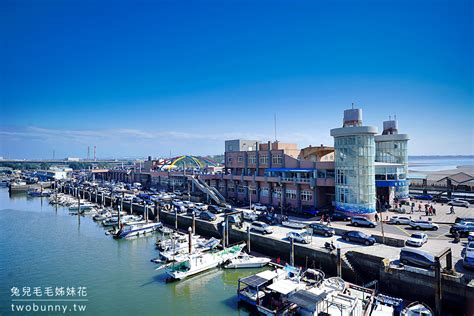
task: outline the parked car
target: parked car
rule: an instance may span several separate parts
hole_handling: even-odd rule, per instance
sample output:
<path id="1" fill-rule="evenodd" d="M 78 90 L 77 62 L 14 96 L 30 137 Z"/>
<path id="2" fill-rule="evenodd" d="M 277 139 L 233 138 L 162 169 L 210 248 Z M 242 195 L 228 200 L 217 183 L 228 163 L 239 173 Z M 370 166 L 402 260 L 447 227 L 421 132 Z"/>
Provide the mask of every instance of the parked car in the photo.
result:
<path id="1" fill-rule="evenodd" d="M 351 217 L 343 213 L 339 212 L 335 212 L 330 215 L 331 222 L 332 221 L 350 221 L 351 219 Z"/>
<path id="2" fill-rule="evenodd" d="M 415 233 L 410 236 L 410 237 L 406 242 L 405 244 L 408 245 L 413 246 L 420 247 L 425 243 L 427 242 L 428 238 L 427 234 L 423 233 Z"/>
<path id="3" fill-rule="evenodd" d="M 223 213 L 223 209 L 221 207 L 214 205 L 209 205 L 208 207 L 208 211 L 213 212 L 211 213 L 218 214 Z"/>
<path id="4" fill-rule="evenodd" d="M 265 211 L 267 210 L 267 206 L 263 205 L 259 203 L 255 203 L 251 205 L 251 209 L 261 211 Z"/>
<path id="5" fill-rule="evenodd" d="M 270 234 L 274 231 L 273 230 L 270 225 L 269 225 L 263 222 L 255 221 L 251 223 L 250 230 L 262 233 L 263 234 Z"/>
<path id="6" fill-rule="evenodd" d="M 463 267 L 467 268 L 468 269 L 474 269 L 474 245 L 473 247 L 469 247 L 469 249 L 466 249 L 463 257 Z M 469 244 L 470 244 L 474 243 L 474 242 L 470 242 Z"/>
<path id="7" fill-rule="evenodd" d="M 432 200 L 433 198 L 433 196 L 428 194 L 424 194 L 422 195 L 417 195 L 413 197 L 414 199 L 421 200 Z"/>
<path id="8" fill-rule="evenodd" d="M 290 239 L 292 239 L 297 242 L 304 243 L 310 243 L 310 236 L 307 231 L 302 231 L 304 232 L 290 232 L 287 234 L 287 238 Z"/>
<path id="9" fill-rule="evenodd" d="M 231 224 L 240 224 L 241 222 L 240 216 L 239 216 L 236 214 L 231 214 L 233 215 L 228 215 L 227 218 L 228 218 L 228 222 Z"/>
<path id="10" fill-rule="evenodd" d="M 179 190 L 175 190 L 174 193 L 176 196 L 181 196 L 184 194 Z"/>
<path id="11" fill-rule="evenodd" d="M 389 219 L 391 220 L 387 223 L 399 225 L 402 224 L 409 224 L 409 223 L 411 220 L 411 218 L 406 216 L 393 216 Z"/>
<path id="12" fill-rule="evenodd" d="M 313 234 L 324 235 L 322 236 L 328 237 L 332 236 L 335 234 L 335 230 L 332 228 L 320 223 L 312 223 L 308 226 L 311 228 L 312 228 Z"/>
<path id="13" fill-rule="evenodd" d="M 468 222 L 474 222 L 474 218 L 462 217 L 456 217 L 455 222 L 455 223 Z"/>
<path id="14" fill-rule="evenodd" d="M 461 253 L 461 257 L 464 257 L 467 251 L 474 251 L 474 242 L 468 242 L 462 250 Z"/>
<path id="15" fill-rule="evenodd" d="M 200 216 L 201 210 L 200 210 L 196 208 L 188 208 L 186 212 L 187 215 L 192 216 L 192 215 L 194 211 L 195 216 L 198 217 Z"/>
<path id="16" fill-rule="evenodd" d="M 441 197 L 437 196 L 439 197 L 435 197 L 431 200 L 434 202 L 441 203 L 447 203 L 451 201 L 452 200 L 446 197 Z"/>
<path id="17" fill-rule="evenodd" d="M 469 202 L 468 202 L 464 200 L 459 199 L 455 199 L 450 201 L 446 204 L 453 206 L 457 206 L 464 207 L 468 208 L 470 206 Z"/>
<path id="18" fill-rule="evenodd" d="M 459 236 L 467 236 L 470 234 L 468 233 L 474 232 L 474 222 L 459 222 L 461 223 L 457 223 L 451 226 L 450 231 L 451 235 L 452 234 L 456 231 L 461 235 Z"/>
<path id="19" fill-rule="evenodd" d="M 377 226 L 377 223 L 366 218 L 361 216 L 353 216 L 351 220 L 351 224 L 357 227 L 358 226 L 363 226 L 373 228 Z"/>
<path id="20" fill-rule="evenodd" d="M 368 246 L 369 245 L 373 245 L 376 241 L 374 237 L 367 235 L 362 232 L 356 231 L 346 231 L 342 236 L 342 238 L 346 241 L 351 241 L 359 243 L 362 243 Z"/>
<path id="21" fill-rule="evenodd" d="M 254 221 L 257 220 L 258 216 L 258 215 L 255 211 L 247 210 L 242 210 L 243 218 L 246 220 Z"/>
<path id="22" fill-rule="evenodd" d="M 208 211 L 204 211 L 200 213 L 199 218 L 208 221 L 214 221 L 218 218 L 214 214 Z"/>
<path id="23" fill-rule="evenodd" d="M 469 232 L 467 238 L 468 242 L 473 241 L 474 241 L 474 232 Z"/>
<path id="24" fill-rule="evenodd" d="M 196 206 L 195 205 L 193 202 L 189 201 L 183 201 L 184 205 L 188 208 L 192 208 Z"/>
<path id="25" fill-rule="evenodd" d="M 435 260 L 433 255 L 424 251 L 418 249 L 408 248 L 403 248 L 400 252 L 400 262 L 406 265 L 412 265 L 421 267 L 425 268 L 434 269 L 436 266 Z"/>
<path id="26" fill-rule="evenodd" d="M 395 212 L 401 214 L 406 214 L 407 212 L 406 208 L 404 207 L 393 207 L 388 209 L 390 210 L 388 211 Z"/>
<path id="27" fill-rule="evenodd" d="M 318 210 L 313 208 L 309 209 L 303 209 L 303 214 L 304 216 L 313 217 L 321 214 L 323 211 Z"/>
<path id="28" fill-rule="evenodd" d="M 412 220 L 409 222 L 409 226 L 415 229 L 420 230 L 438 230 L 439 226 L 429 221 L 417 220 Z"/>
<path id="29" fill-rule="evenodd" d="M 202 211 L 204 211 L 208 209 L 208 205 L 201 203 L 196 203 L 195 202 L 194 207 Z"/>

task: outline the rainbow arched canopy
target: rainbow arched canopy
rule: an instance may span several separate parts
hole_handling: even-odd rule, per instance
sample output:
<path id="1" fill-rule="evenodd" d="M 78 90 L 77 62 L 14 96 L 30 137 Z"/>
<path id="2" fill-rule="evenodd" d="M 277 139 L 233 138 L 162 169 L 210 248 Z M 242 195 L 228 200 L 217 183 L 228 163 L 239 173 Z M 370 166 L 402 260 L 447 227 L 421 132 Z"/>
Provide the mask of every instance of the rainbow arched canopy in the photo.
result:
<path id="1" fill-rule="evenodd" d="M 210 166 L 217 166 L 220 164 L 215 161 L 206 157 L 186 155 L 182 155 L 184 156 L 179 156 L 166 159 L 161 163 L 160 162 L 159 168 L 162 170 L 170 170 L 176 168 L 195 168 L 204 169 Z"/>

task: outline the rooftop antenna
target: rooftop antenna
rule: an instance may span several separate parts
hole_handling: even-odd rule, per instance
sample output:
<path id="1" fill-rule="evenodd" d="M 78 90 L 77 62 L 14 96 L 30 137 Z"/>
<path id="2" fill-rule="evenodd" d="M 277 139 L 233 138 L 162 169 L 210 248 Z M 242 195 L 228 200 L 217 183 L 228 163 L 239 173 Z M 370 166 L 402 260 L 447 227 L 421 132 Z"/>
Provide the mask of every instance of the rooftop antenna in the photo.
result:
<path id="1" fill-rule="evenodd" d="M 277 140 L 277 127 L 276 123 L 277 125 L 276 121 L 277 123 L 276 118 L 276 113 L 274 113 L 274 131 L 275 143 Z"/>
<path id="2" fill-rule="evenodd" d="M 90 160 L 90 146 L 88 146 L 87 149 L 87 160 Z"/>
<path id="3" fill-rule="evenodd" d="M 94 161 L 96 161 L 96 145 L 94 145 L 94 154 L 93 152 L 94 156 Z"/>

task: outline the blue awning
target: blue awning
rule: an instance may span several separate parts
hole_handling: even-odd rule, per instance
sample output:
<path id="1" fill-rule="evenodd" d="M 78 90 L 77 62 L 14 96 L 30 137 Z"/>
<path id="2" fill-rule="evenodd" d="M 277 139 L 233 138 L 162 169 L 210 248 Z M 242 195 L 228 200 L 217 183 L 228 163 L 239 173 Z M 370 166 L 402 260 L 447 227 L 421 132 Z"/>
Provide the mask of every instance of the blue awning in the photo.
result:
<path id="1" fill-rule="evenodd" d="M 395 187 L 404 186 L 408 185 L 407 181 L 405 180 L 376 180 L 376 187 Z"/>
<path id="2" fill-rule="evenodd" d="M 267 172 L 312 172 L 316 171 L 316 169 L 302 168 L 268 168 L 264 170 Z"/>

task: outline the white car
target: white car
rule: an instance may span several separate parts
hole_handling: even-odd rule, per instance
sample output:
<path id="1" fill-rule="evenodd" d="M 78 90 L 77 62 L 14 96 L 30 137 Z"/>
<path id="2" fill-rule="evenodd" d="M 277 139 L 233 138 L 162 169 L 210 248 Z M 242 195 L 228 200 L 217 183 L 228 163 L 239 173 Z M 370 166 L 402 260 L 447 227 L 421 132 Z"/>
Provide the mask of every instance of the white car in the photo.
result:
<path id="1" fill-rule="evenodd" d="M 266 211 L 267 209 L 267 207 L 266 206 L 259 203 L 255 203 L 251 205 L 251 209 L 256 210 L 262 211 Z"/>
<path id="2" fill-rule="evenodd" d="M 310 243 L 310 236 L 307 231 L 303 231 L 305 232 L 290 232 L 287 234 L 287 238 L 290 239 L 292 239 L 297 242 L 304 243 Z"/>
<path id="3" fill-rule="evenodd" d="M 406 245 L 421 247 L 423 244 L 427 242 L 428 238 L 427 234 L 423 233 L 415 233 L 410 236 L 410 238 L 406 241 Z"/>
<path id="4" fill-rule="evenodd" d="M 258 217 L 257 213 L 254 211 L 247 210 L 243 210 L 242 212 L 243 216 L 244 219 L 252 221 L 256 221 Z"/>
<path id="5" fill-rule="evenodd" d="M 194 207 L 202 211 L 204 211 L 208 209 L 208 205 L 201 203 L 196 203 L 195 202 Z"/>
<path id="6" fill-rule="evenodd" d="M 188 201 L 183 201 L 184 205 L 188 208 L 192 208 L 195 207 L 195 203 Z"/>
<path id="7" fill-rule="evenodd" d="M 273 230 L 270 225 L 267 224 L 262 222 L 255 221 L 251 223 L 250 230 L 260 232 L 264 234 L 269 234 L 273 232 Z"/>
<path id="8" fill-rule="evenodd" d="M 468 208 L 470 206 L 469 202 L 468 202 L 464 200 L 459 199 L 455 199 L 450 201 L 446 204 L 454 206 L 459 206 Z"/>
<path id="9" fill-rule="evenodd" d="M 424 230 L 438 230 L 439 226 L 429 221 L 417 220 L 411 220 L 409 223 L 410 226 L 415 229 L 419 230 L 423 229 Z"/>
<path id="10" fill-rule="evenodd" d="M 392 216 L 390 219 L 389 223 L 392 224 L 400 225 L 401 224 L 409 224 L 411 220 L 412 219 L 406 216 Z"/>

